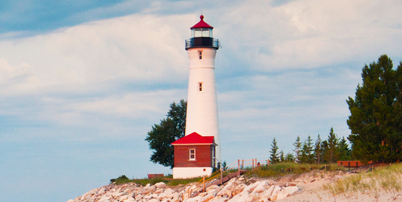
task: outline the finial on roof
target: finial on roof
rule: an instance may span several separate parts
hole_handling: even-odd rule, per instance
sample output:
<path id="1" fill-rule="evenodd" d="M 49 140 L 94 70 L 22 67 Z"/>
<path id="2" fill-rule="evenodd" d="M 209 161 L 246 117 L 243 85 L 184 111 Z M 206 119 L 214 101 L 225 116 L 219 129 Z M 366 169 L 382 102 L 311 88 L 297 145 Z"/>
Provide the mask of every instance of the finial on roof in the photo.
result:
<path id="1" fill-rule="evenodd" d="M 201 14 L 200 19 L 203 20 L 204 18 L 203 14 L 202 16 Z"/>

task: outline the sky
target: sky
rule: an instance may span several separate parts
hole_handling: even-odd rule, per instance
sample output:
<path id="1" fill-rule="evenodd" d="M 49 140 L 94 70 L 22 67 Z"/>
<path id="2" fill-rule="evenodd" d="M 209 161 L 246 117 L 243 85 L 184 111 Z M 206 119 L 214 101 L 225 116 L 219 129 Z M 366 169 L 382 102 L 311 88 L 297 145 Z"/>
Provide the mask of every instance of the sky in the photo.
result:
<path id="1" fill-rule="evenodd" d="M 346 123 L 350 114 L 346 101 L 349 96 L 353 97 L 359 83 L 363 66 L 377 60 L 383 54 L 387 54 L 397 66 L 401 60 L 402 22 L 402 2 L 398 0 L 381 1 L 349 0 L 326 1 L 318 0 L 227 0 L 181 1 L 167 0 L 155 1 L 121 0 L 56 1 L 46 0 L 6 0 L 0 2 L 0 201 L 65 202 L 98 187 L 108 184 L 110 179 L 123 175 L 133 178 L 143 178 L 148 173 L 173 173 L 170 169 L 148 161 L 152 152 L 144 139 L 151 127 L 165 117 L 171 103 L 187 98 L 189 60 L 184 47 L 184 40 L 190 38 L 190 27 L 198 22 L 201 13 L 205 16 L 204 20 L 214 27 L 214 37 L 220 40 L 222 47 L 218 50 L 215 66 L 222 158 L 229 164 L 239 159 L 257 158 L 261 162 L 268 159 L 272 141 L 276 137 L 280 151 L 290 152 L 298 135 L 303 142 L 310 135 L 315 142 L 318 134 L 325 140 L 332 126 L 339 137 L 346 137 L 351 133 Z"/>

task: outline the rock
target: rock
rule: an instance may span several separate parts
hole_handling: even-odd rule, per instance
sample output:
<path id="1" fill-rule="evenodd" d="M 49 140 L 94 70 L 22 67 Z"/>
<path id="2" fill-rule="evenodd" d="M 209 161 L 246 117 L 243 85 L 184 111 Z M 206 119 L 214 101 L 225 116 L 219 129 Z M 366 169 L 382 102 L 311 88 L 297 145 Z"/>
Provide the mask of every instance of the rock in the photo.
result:
<path id="1" fill-rule="evenodd" d="M 277 195 L 276 200 L 279 200 L 285 198 L 290 195 L 287 191 L 286 189 L 282 189 Z"/>
<path id="2" fill-rule="evenodd" d="M 240 184 L 238 185 L 234 188 L 232 190 L 228 190 L 231 191 L 231 195 L 235 196 L 236 195 L 242 192 L 247 186 L 244 184 Z"/>
<path id="3" fill-rule="evenodd" d="M 274 185 L 274 188 L 270 197 L 269 200 L 273 201 L 277 200 L 277 194 L 280 192 L 281 188 L 281 187 Z"/>
<path id="4" fill-rule="evenodd" d="M 130 198 L 126 200 L 123 201 L 126 202 L 134 202 L 136 201 L 132 198 Z"/>
<path id="5" fill-rule="evenodd" d="M 258 186 L 256 186 L 252 193 L 261 193 L 265 191 L 266 191 L 266 190 L 265 186 L 269 184 L 268 183 L 267 181 L 263 181 L 259 183 Z"/>
<path id="6" fill-rule="evenodd" d="M 71 199 L 66 202 L 75 202 L 73 201 L 75 200 Z"/>
<path id="7" fill-rule="evenodd" d="M 158 188 L 165 188 L 166 186 L 167 185 L 163 182 L 158 182 L 160 183 L 156 183 L 154 186 Z"/>
<path id="8" fill-rule="evenodd" d="M 269 198 L 271 195 L 275 187 L 276 186 L 271 186 L 268 190 L 260 194 L 259 198 L 261 199 L 258 201 L 266 202 L 270 199 Z"/>
<path id="9" fill-rule="evenodd" d="M 160 202 L 160 200 L 158 199 L 150 199 L 152 200 L 148 200 L 148 202 Z"/>

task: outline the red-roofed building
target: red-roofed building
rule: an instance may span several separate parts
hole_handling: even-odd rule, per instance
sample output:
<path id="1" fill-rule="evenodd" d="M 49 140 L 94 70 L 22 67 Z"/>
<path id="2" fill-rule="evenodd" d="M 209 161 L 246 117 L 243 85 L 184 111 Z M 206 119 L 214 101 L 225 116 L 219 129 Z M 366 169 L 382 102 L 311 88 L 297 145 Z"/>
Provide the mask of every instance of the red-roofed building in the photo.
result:
<path id="1" fill-rule="evenodd" d="M 204 176 L 208 176 L 212 174 L 213 167 L 215 167 L 215 148 L 216 144 L 213 136 L 202 136 L 195 132 L 190 134 L 179 139 L 172 143 L 174 147 L 174 159 L 173 178 L 177 179 L 180 178 L 190 178 Z"/>

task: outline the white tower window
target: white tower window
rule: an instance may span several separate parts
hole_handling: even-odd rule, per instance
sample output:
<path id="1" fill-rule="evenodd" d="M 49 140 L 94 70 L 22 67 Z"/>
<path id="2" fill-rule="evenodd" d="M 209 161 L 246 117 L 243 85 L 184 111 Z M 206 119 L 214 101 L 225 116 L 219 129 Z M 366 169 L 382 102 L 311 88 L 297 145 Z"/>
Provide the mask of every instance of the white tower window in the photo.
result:
<path id="1" fill-rule="evenodd" d="M 196 160 L 196 150 L 194 149 L 189 149 L 189 160 L 194 161 Z"/>
<path id="2" fill-rule="evenodd" d="M 198 83 L 199 85 L 199 90 L 200 92 L 203 91 L 203 87 L 202 84 L 204 83 L 200 82 Z"/>
<path id="3" fill-rule="evenodd" d="M 202 57 L 202 51 L 198 51 L 199 55 L 199 58 L 201 61 Z"/>

